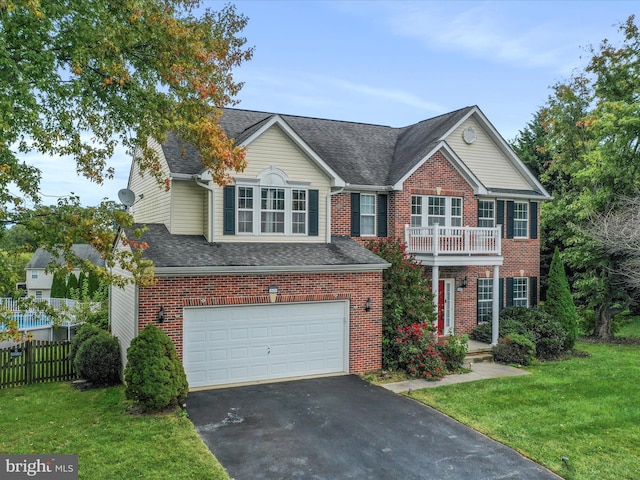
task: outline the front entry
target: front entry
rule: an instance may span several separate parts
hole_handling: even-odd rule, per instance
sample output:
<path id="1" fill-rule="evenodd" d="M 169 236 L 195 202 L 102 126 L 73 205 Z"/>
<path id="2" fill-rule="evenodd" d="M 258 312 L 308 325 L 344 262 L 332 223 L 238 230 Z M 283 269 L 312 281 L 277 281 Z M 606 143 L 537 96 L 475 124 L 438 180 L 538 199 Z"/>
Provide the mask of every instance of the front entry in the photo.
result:
<path id="1" fill-rule="evenodd" d="M 438 330 L 439 334 L 445 336 L 452 333 L 454 326 L 454 305 L 455 279 L 443 279 L 438 281 Z"/>

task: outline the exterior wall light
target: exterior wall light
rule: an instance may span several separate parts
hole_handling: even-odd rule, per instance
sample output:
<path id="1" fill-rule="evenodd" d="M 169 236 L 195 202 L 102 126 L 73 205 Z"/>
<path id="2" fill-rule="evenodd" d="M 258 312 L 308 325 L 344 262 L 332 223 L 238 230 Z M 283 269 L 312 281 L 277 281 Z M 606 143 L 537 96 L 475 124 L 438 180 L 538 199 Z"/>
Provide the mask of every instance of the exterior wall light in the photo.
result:
<path id="1" fill-rule="evenodd" d="M 277 298 L 278 291 L 278 287 L 276 286 L 269 286 L 268 290 L 270 298 L 270 302 L 273 303 L 275 303 Z"/>
<path id="2" fill-rule="evenodd" d="M 165 312 L 163 306 L 161 306 L 157 314 L 157 322 L 159 323 L 163 323 L 165 319 Z"/>
<path id="3" fill-rule="evenodd" d="M 372 298 L 368 297 L 365 303 L 365 311 L 367 312 L 371 311 L 371 299 Z"/>

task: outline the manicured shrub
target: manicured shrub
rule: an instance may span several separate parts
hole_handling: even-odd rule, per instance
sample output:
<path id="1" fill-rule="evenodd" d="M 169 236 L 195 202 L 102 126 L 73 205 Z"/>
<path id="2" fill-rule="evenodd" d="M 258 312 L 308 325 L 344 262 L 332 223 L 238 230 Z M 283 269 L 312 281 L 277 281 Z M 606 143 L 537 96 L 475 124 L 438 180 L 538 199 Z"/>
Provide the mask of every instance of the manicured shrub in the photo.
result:
<path id="1" fill-rule="evenodd" d="M 529 335 L 533 340 L 536 346 L 536 356 L 540 359 L 553 359 L 562 354 L 566 349 L 567 341 L 566 339 L 567 333 L 564 327 L 556 320 L 547 313 L 539 309 L 534 308 L 528 310 L 526 315 L 523 318 L 523 323 Z"/>
<path id="2" fill-rule="evenodd" d="M 104 330 L 94 325 L 90 324 L 82 324 L 76 331 L 71 341 L 70 350 L 70 357 L 74 363 L 76 356 L 79 349 L 85 341 L 94 336 L 99 334 Z"/>
<path id="3" fill-rule="evenodd" d="M 100 385 L 112 385 L 120 382 L 119 373 L 121 363 L 119 342 L 116 337 L 101 329 L 98 334 L 94 335 L 87 339 L 80 345 L 75 358 L 74 365 L 78 376 Z"/>
<path id="4" fill-rule="evenodd" d="M 562 262 L 559 249 L 556 247 L 551 263 L 548 279 L 548 287 L 544 306 L 544 310 L 550 314 L 553 319 L 561 324 L 565 331 L 565 342 L 563 346 L 564 351 L 573 349 L 578 333 L 578 325 L 579 319 L 577 311 L 570 289 L 563 262 Z"/>
<path id="5" fill-rule="evenodd" d="M 188 385 L 185 372 L 172 341 L 162 330 L 149 323 L 137 337 L 133 339 L 127 352 L 128 360 L 124 375 L 126 385 L 125 394 L 127 398 L 136 402 L 142 410 L 147 412 L 156 411 L 181 404 L 188 392 Z"/>
<path id="6" fill-rule="evenodd" d="M 444 360 L 437 348 L 434 335 L 435 329 L 431 323 L 418 323 L 407 326 L 398 328 L 396 343 L 398 346 L 399 355 L 398 360 L 401 367 L 405 369 L 409 375 L 430 380 L 440 380 L 447 372 Z"/>
<path id="7" fill-rule="evenodd" d="M 509 307 L 500 311 L 499 330 L 499 338 L 504 338 L 512 334 L 523 335 L 535 344 L 537 357 L 541 359 L 554 359 L 565 351 L 566 339 L 566 332 L 562 325 L 546 312 L 537 308 Z M 480 325 L 470 335 L 471 339 L 491 343 L 491 323 Z"/>
<path id="8" fill-rule="evenodd" d="M 457 372 L 462 369 L 468 350 L 468 335 L 461 335 L 451 334 L 447 339 L 442 340 L 437 344 L 437 348 L 444 360 L 446 369 L 450 372 Z"/>
<path id="9" fill-rule="evenodd" d="M 392 265 L 383 271 L 383 316 L 382 320 L 383 330 L 382 348 L 383 354 L 383 368 L 395 370 L 403 367 L 398 363 L 400 354 L 396 340 L 399 328 L 418 323 L 433 323 L 436 318 L 433 296 L 428 279 L 424 276 L 421 264 L 417 262 L 413 256 L 406 254 L 405 245 L 396 240 L 384 239 L 378 239 L 368 243 L 366 247 Z"/>
<path id="10" fill-rule="evenodd" d="M 493 352 L 494 360 L 501 363 L 525 365 L 529 365 L 535 357 L 536 353 L 536 349 L 535 345 L 531 340 L 520 334 L 513 333 L 499 340 L 497 345 L 493 347 Z"/>

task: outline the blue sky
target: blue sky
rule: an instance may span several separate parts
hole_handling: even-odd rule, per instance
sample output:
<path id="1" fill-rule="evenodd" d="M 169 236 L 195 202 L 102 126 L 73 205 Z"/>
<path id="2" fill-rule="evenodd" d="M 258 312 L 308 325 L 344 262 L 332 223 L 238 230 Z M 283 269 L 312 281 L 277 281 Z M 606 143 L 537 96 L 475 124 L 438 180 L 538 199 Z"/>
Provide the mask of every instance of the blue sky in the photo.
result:
<path id="1" fill-rule="evenodd" d="M 550 87 L 584 66 L 590 56 L 587 47 L 598 44 L 606 38 L 614 42 L 620 38 L 616 26 L 640 9 L 640 3 L 630 1 L 299 1 L 237 0 L 237 11 L 250 18 L 244 33 L 250 46 L 255 46 L 254 58 L 236 71 L 235 78 L 246 83 L 238 97 L 238 108 L 387 125 L 400 127 L 470 105 L 478 105 L 506 140 L 510 140 L 529 122 L 551 93 Z M 84 205 L 93 205 L 105 197 L 115 200 L 118 189 L 126 187 L 131 157 L 119 150 L 111 163 L 116 169 L 116 178 L 99 187 L 75 175 L 75 164 L 65 159 L 44 159 L 33 153 L 27 158 L 43 170 L 42 190 L 47 204 L 72 191 L 79 195 Z M 203 6 L 218 10 L 224 3 L 204 0 Z"/>

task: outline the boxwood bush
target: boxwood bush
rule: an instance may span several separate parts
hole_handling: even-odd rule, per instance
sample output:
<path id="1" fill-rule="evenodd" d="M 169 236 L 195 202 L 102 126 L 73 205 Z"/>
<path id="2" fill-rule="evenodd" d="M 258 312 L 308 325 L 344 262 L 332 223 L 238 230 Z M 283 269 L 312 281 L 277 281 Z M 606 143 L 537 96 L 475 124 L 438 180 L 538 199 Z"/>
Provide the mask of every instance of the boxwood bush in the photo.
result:
<path id="1" fill-rule="evenodd" d="M 529 365 L 536 356 L 536 348 L 534 343 L 526 337 L 517 333 L 513 333 L 499 340 L 497 345 L 493 347 L 494 360 L 501 363 L 525 365 Z"/>
<path id="2" fill-rule="evenodd" d="M 93 336 L 101 334 L 101 333 L 106 331 L 92 324 L 83 324 L 78 328 L 71 341 L 70 350 L 70 356 L 71 360 L 75 363 L 76 356 L 79 349 L 84 342 Z"/>
<path id="3" fill-rule="evenodd" d="M 175 347 L 171 339 L 160 329 L 149 323 L 137 337 L 133 339 L 127 352 L 128 360 L 124 375 L 126 385 L 125 394 L 127 398 L 137 403 L 144 412 L 158 411 L 173 406 L 179 406 L 184 400 L 188 392 L 188 384 L 182 363 L 178 357 Z"/>
<path id="4" fill-rule="evenodd" d="M 113 385 L 119 383 L 120 379 L 119 375 L 121 362 L 119 342 L 116 337 L 101 329 L 98 334 L 94 335 L 82 342 L 77 352 L 74 362 L 76 372 L 79 376 L 96 384 L 101 385 Z"/>

